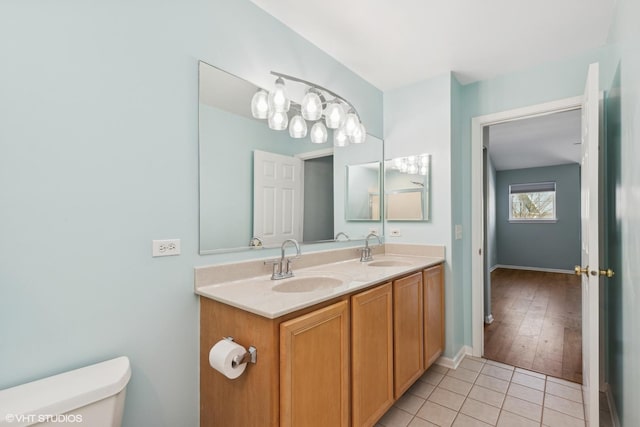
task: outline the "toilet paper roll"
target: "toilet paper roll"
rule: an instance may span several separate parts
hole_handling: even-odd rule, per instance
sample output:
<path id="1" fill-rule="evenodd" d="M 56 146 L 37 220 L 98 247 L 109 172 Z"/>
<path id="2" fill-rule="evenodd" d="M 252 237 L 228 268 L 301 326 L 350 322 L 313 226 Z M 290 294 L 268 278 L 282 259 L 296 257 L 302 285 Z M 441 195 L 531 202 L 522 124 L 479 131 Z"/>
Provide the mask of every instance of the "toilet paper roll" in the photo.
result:
<path id="1" fill-rule="evenodd" d="M 211 367 L 215 369 L 230 379 L 236 379 L 243 373 L 246 368 L 246 363 L 241 364 L 234 367 L 232 365 L 233 358 L 237 356 L 242 357 L 246 352 L 245 348 L 234 342 L 226 339 L 222 339 L 215 344 L 211 349 L 209 355 L 209 360 Z"/>

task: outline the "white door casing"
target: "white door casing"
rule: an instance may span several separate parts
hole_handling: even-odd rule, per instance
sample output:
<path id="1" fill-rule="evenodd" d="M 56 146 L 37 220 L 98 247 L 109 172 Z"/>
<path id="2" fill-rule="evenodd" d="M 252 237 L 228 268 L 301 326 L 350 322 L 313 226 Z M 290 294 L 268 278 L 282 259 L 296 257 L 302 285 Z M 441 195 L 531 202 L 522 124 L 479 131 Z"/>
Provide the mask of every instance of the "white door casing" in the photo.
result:
<path id="1" fill-rule="evenodd" d="M 480 358 L 484 353 L 484 270 L 483 249 L 484 245 L 483 198 L 484 193 L 483 182 L 483 128 L 487 126 L 532 117 L 544 115 L 581 108 L 583 97 L 579 96 L 559 100 L 476 117 L 472 118 L 471 196 L 472 200 L 471 231 L 471 243 L 472 319 L 472 354 Z"/>
<path id="2" fill-rule="evenodd" d="M 599 419 L 599 284 L 599 140 L 599 67 L 597 63 L 589 66 L 582 106 L 581 191 L 581 263 L 586 270 L 582 275 L 582 329 L 583 395 L 585 407 L 585 415 L 591 426 L 597 426 Z"/>
<path id="3" fill-rule="evenodd" d="M 264 245 L 277 245 L 288 239 L 302 240 L 302 160 L 298 158 L 256 150 L 254 154 L 253 229 L 253 236 L 261 239 Z"/>

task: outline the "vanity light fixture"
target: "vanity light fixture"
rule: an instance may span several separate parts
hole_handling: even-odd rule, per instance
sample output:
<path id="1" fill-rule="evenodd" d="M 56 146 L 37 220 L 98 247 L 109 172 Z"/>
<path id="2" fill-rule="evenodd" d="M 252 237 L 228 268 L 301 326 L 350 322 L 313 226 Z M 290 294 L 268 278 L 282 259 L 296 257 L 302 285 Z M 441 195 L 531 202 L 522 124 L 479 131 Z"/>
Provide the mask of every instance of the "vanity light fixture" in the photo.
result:
<path id="1" fill-rule="evenodd" d="M 318 144 L 326 143 L 328 139 L 328 129 L 333 129 L 333 144 L 338 147 L 363 143 L 366 139 L 366 128 L 361 122 L 360 117 L 355 108 L 350 102 L 333 92 L 323 87 L 299 78 L 271 71 L 271 74 L 277 77 L 273 90 L 269 92 L 263 89 L 258 89 L 251 101 L 251 109 L 253 117 L 259 119 L 267 119 L 268 125 L 272 130 L 283 130 L 289 127 L 289 133 L 292 138 L 304 138 L 310 133 L 311 142 Z M 285 87 L 285 80 L 305 85 L 306 92 L 300 104 L 292 101 L 288 96 Z M 290 120 L 287 114 L 293 106 L 297 111 Z M 306 121 L 315 123 L 309 125 Z M 307 132 L 310 125 L 311 132 Z"/>

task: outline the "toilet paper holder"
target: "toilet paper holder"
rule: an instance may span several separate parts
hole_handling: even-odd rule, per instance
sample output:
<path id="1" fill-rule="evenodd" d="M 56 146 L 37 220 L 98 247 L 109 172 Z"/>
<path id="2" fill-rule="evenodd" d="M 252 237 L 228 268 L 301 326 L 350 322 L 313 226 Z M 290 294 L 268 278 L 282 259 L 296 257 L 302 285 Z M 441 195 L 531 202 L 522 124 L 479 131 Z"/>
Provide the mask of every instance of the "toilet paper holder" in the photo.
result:
<path id="1" fill-rule="evenodd" d="M 239 355 L 233 358 L 232 363 L 232 367 L 234 368 L 244 363 L 248 363 L 257 364 L 257 350 L 254 346 L 250 346 L 247 352 L 244 353 L 244 355 Z M 234 337 L 228 336 L 223 338 L 225 339 L 234 342 Z"/>

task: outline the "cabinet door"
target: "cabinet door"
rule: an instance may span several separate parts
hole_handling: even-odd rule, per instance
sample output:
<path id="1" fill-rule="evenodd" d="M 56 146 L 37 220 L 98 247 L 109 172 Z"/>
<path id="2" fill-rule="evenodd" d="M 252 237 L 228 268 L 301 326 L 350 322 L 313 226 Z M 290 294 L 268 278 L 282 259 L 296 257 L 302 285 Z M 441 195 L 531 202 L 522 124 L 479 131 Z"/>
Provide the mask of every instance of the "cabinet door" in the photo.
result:
<path id="1" fill-rule="evenodd" d="M 354 427 L 373 426 L 382 415 L 390 408 L 394 401 L 393 394 L 393 327 L 392 286 L 390 282 L 370 290 L 354 295 L 351 300 L 352 374 L 352 415 Z"/>
<path id="2" fill-rule="evenodd" d="M 423 270 L 424 288 L 424 341 L 425 343 L 424 350 L 425 369 L 427 368 L 439 358 L 443 351 L 444 347 L 444 273 L 443 264 L 439 265 Z"/>
<path id="3" fill-rule="evenodd" d="M 394 322 L 394 368 L 395 398 L 398 399 L 420 376 L 424 371 L 424 365 L 423 326 L 424 322 L 423 313 L 423 294 L 422 271 L 409 276 L 395 280 L 393 284 Z"/>
<path id="4" fill-rule="evenodd" d="M 280 426 L 308 427 L 349 426 L 350 387 L 349 340 L 349 310 L 348 301 L 341 302 L 282 323 L 280 329 Z M 250 411 L 250 400 L 247 407 Z"/>

